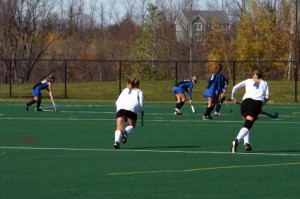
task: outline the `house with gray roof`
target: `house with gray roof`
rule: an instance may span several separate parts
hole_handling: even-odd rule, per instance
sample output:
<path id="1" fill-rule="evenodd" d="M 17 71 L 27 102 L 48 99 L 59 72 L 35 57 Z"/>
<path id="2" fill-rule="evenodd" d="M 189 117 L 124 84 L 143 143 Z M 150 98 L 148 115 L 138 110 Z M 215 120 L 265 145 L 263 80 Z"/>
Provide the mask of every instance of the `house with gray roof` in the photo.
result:
<path id="1" fill-rule="evenodd" d="M 200 42 L 205 43 L 204 37 L 205 33 L 212 30 L 213 26 L 212 27 L 213 20 L 220 27 L 226 31 L 230 32 L 231 27 L 230 22 L 228 16 L 226 12 L 221 10 L 187 10 L 185 11 L 181 11 L 175 20 L 176 32 L 177 41 L 182 42 L 189 40 L 189 41 L 192 40 Z"/>

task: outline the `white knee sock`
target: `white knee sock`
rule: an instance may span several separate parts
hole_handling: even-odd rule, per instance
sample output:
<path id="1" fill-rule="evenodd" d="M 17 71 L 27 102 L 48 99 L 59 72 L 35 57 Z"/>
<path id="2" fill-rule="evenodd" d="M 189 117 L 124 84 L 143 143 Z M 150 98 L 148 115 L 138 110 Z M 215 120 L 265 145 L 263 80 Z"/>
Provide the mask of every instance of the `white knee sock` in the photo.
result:
<path id="1" fill-rule="evenodd" d="M 248 136 L 249 130 L 247 128 L 243 127 L 244 128 L 241 128 L 239 132 L 237 137 L 235 138 L 239 140 L 238 141 L 242 140 L 247 134 Z"/>
<path id="2" fill-rule="evenodd" d="M 121 136 L 121 131 L 120 130 L 116 130 L 115 133 L 115 141 L 116 141 L 120 143 L 121 142 L 122 134 Z"/>
<path id="3" fill-rule="evenodd" d="M 250 130 L 248 130 L 248 134 L 244 137 L 244 146 L 246 143 L 250 144 Z"/>
<path id="4" fill-rule="evenodd" d="M 125 129 L 128 135 L 134 132 L 134 127 L 132 126 L 127 126 Z"/>

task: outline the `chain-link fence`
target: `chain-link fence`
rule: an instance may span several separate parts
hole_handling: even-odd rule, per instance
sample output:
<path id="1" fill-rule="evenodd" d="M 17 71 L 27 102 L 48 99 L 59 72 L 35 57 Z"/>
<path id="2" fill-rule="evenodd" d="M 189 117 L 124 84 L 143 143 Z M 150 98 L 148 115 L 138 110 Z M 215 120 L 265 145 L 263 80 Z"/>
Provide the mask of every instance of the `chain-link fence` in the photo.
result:
<path id="1" fill-rule="evenodd" d="M 14 60 L 0 59 L 0 85 L 9 85 L 6 91 L 0 88 L 0 94 L 12 96 L 22 96 L 21 91 L 15 90 L 13 85 L 19 84 L 31 86 L 44 77 L 51 74 L 55 77 L 55 82 L 63 85 L 59 97 L 64 98 L 70 97 L 69 94 L 68 85 L 73 83 L 102 82 L 108 83 L 117 82 L 114 87 L 120 92 L 122 88 L 122 84 L 126 81 L 128 76 L 135 74 L 144 81 L 162 81 L 169 80 L 175 83 L 181 80 L 191 78 L 192 75 L 196 75 L 200 81 L 208 78 L 217 63 L 222 63 L 224 67 L 222 71 L 234 86 L 237 80 L 242 80 L 249 77 L 254 69 L 261 69 L 264 75 L 264 79 L 273 81 L 284 82 L 288 82 L 293 85 L 293 89 L 289 88 L 289 92 L 293 92 L 295 97 L 295 102 L 297 102 L 298 89 L 297 84 L 299 75 L 298 68 L 298 63 L 287 61 L 196 61 L 141 61 L 119 60 L 40 60 L 36 62 L 20 59 Z"/>

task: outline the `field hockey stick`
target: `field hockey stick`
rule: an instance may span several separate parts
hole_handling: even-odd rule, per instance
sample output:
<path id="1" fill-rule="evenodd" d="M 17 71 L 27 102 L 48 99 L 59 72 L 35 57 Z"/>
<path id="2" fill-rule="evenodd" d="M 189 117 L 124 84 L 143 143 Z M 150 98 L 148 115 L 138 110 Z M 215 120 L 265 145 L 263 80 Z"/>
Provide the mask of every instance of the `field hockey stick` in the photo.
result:
<path id="1" fill-rule="evenodd" d="M 225 103 L 230 112 L 232 112 L 232 110 L 226 100 Z"/>
<path id="2" fill-rule="evenodd" d="M 141 125 L 143 128 L 144 124 L 144 111 L 141 105 L 140 101 L 139 92 L 141 90 L 138 90 L 138 94 L 137 97 L 138 101 L 141 111 Z"/>
<path id="3" fill-rule="evenodd" d="M 262 114 L 274 119 L 279 117 L 277 116 L 279 115 L 278 112 L 274 112 L 274 114 L 266 112 L 262 110 L 261 109 L 261 114 Z M 239 102 L 235 102 L 240 105 L 242 104 Z"/>
<path id="4" fill-rule="evenodd" d="M 55 103 L 51 94 L 49 93 L 53 107 L 55 112 L 57 112 L 56 104 Z"/>
<path id="5" fill-rule="evenodd" d="M 57 109 L 54 101 L 52 99 L 51 101 L 55 112 L 57 112 Z"/>
<path id="6" fill-rule="evenodd" d="M 274 112 L 274 114 L 266 112 L 262 110 L 261 113 L 269 117 L 274 118 L 272 119 L 278 118 L 278 112 Z"/>
<path id="7" fill-rule="evenodd" d="M 141 125 L 143 128 L 144 124 L 144 112 L 141 112 Z"/>
<path id="8" fill-rule="evenodd" d="M 193 105 L 194 104 L 189 105 L 191 106 L 191 109 L 193 113 L 196 113 L 195 109 Z"/>
<path id="9" fill-rule="evenodd" d="M 195 109 L 193 104 L 191 102 L 190 106 L 193 113 L 196 114 L 197 112 Z"/>
<path id="10" fill-rule="evenodd" d="M 191 102 L 191 98 L 190 101 L 190 106 L 193 113 L 196 114 L 197 112 L 194 107 L 193 103 Z"/>

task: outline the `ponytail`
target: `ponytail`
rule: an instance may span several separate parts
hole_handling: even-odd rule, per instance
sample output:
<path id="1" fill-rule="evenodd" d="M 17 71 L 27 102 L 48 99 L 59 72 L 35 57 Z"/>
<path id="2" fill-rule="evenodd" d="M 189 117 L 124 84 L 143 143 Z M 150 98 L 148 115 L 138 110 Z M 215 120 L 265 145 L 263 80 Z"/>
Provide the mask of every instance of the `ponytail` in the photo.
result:
<path id="1" fill-rule="evenodd" d="M 129 89 L 131 90 L 135 88 L 139 88 L 139 82 L 138 78 L 134 77 L 130 77 L 132 78 L 129 78 L 127 84 Z"/>
<path id="2" fill-rule="evenodd" d="M 253 80 L 257 83 L 261 82 L 260 81 L 261 78 L 262 80 L 262 71 L 258 70 L 254 70 L 253 75 Z"/>

